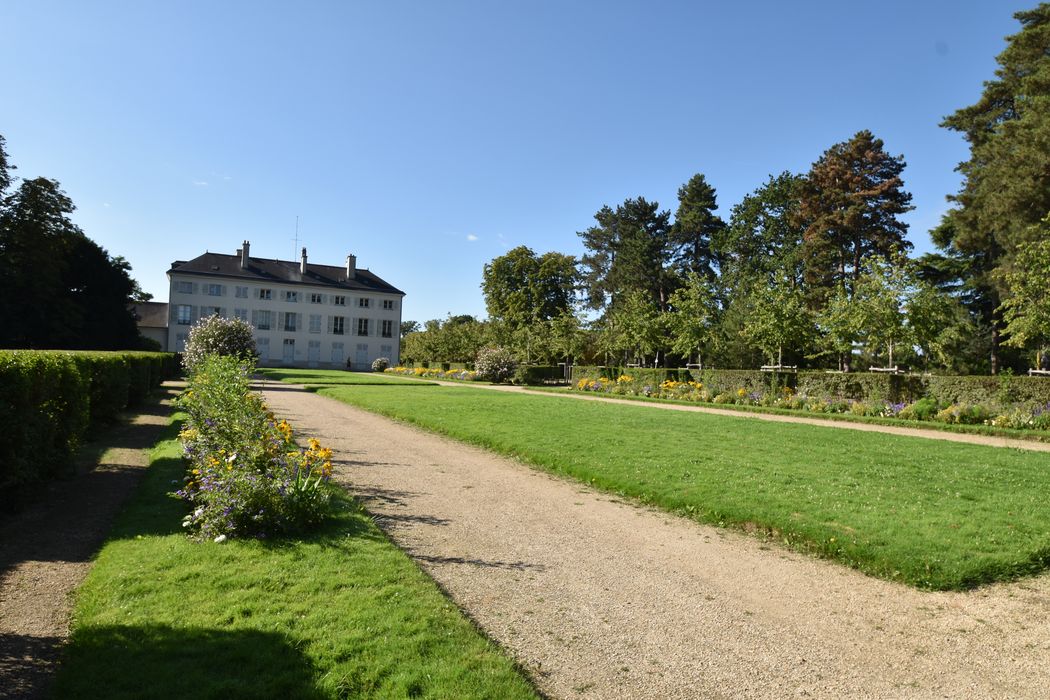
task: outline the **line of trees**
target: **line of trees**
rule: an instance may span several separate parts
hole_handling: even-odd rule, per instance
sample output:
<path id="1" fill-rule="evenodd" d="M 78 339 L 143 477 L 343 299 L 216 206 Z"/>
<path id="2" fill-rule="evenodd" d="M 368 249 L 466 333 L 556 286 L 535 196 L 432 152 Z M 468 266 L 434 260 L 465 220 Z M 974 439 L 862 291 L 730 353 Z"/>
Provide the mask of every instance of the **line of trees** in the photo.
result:
<path id="1" fill-rule="evenodd" d="M 997 58 L 1000 67 L 975 104 L 946 117 L 941 126 L 961 133 L 970 145 L 970 158 L 958 167 L 964 180 L 941 224 L 930 234 L 939 251 L 913 259 L 902 215 L 913 208 L 902 178 L 906 160 L 887 151 L 883 141 L 867 130 L 827 149 L 804 174 L 786 172 L 773 176 L 732 208 L 727 222 L 717 215 L 717 190 L 699 173 L 680 188 L 674 214 L 641 196 L 598 210 L 592 226 L 578 233 L 586 252 L 579 260 L 554 251 L 538 255 L 523 245 L 488 263 L 482 276 L 489 321 L 459 317 L 427 322 L 425 330 L 406 336 L 403 355 L 418 360 L 467 361 L 482 344 L 508 344 L 525 362 L 582 361 L 607 363 L 670 364 L 698 362 L 725 367 L 792 364 L 839 368 L 906 365 L 958 373 L 995 373 L 1006 367 L 1021 371 L 1050 341 L 1050 218 L 1050 3 L 1015 15 L 1022 27 Z"/>
<path id="2" fill-rule="evenodd" d="M 0 135 L 0 348 L 84 349 L 155 349 L 140 335 L 130 304 L 150 299 L 130 276 L 130 264 L 121 257 L 111 257 L 106 250 L 89 239 L 69 218 L 75 207 L 57 181 L 41 177 L 17 180 L 5 148 L 6 140 Z"/>

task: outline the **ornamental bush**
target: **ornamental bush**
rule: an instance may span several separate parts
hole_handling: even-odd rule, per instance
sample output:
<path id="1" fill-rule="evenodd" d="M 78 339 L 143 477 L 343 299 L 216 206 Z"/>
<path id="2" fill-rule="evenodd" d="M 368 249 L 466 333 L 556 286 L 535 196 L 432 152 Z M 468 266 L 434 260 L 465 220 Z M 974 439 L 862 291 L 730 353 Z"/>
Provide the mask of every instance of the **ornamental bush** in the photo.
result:
<path id="1" fill-rule="evenodd" d="M 373 361 L 371 367 L 372 371 L 379 372 L 384 372 L 390 366 L 390 362 L 388 358 L 384 357 L 380 357 Z"/>
<path id="2" fill-rule="evenodd" d="M 188 466 L 184 487 L 173 494 L 187 501 L 193 509 L 182 524 L 199 538 L 218 540 L 235 537 L 265 538 L 306 529 L 322 521 L 329 507 L 328 483 L 331 473 L 331 451 L 311 439 L 305 449 L 296 444 L 291 426 L 268 411 L 260 396 L 248 390 L 253 366 L 232 356 L 206 355 L 198 364 L 188 387 L 177 403 L 189 414 L 186 426 L 180 433 Z"/>
<path id="3" fill-rule="evenodd" d="M 232 319 L 214 315 L 200 319 L 191 330 L 187 339 L 183 356 L 183 363 L 188 373 L 193 374 L 208 355 L 232 356 L 240 360 L 254 364 L 258 357 L 252 326 L 242 319 Z"/>
<path id="4" fill-rule="evenodd" d="M 514 375 L 517 363 L 511 351 L 504 347 L 497 346 L 484 348 L 478 351 L 475 361 L 475 372 L 479 379 L 498 383 L 507 381 Z"/>

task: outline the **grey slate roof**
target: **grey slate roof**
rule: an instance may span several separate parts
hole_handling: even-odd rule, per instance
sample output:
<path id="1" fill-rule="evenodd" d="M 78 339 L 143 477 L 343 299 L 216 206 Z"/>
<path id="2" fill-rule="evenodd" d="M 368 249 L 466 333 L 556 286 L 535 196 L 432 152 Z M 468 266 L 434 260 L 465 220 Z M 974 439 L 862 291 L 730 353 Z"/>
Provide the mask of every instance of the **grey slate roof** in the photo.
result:
<path id="1" fill-rule="evenodd" d="M 240 256 L 215 253 L 206 253 L 189 261 L 174 261 L 167 274 L 181 273 L 258 282 L 284 283 L 356 291 L 363 291 L 405 295 L 402 291 L 394 287 L 366 269 L 357 268 L 353 279 L 347 281 L 345 268 L 341 267 L 308 263 L 306 274 L 300 274 L 300 261 L 272 260 L 250 257 L 247 270 L 240 267 Z"/>

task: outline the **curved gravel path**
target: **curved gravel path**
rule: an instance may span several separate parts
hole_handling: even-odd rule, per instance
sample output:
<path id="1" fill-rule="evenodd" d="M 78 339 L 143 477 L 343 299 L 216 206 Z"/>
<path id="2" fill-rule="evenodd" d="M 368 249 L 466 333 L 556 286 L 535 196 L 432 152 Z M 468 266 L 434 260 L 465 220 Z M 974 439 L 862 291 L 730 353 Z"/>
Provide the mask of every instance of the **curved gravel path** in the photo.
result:
<path id="1" fill-rule="evenodd" d="M 966 593 L 925 593 L 778 548 L 742 534 L 706 526 L 626 503 L 577 483 L 555 478 L 514 462 L 274 381 L 259 385 L 274 411 L 336 450 L 339 481 L 361 499 L 392 538 L 421 564 L 480 626 L 517 658 L 543 692 L 558 698 L 787 698 L 1046 698 L 1050 684 L 1050 575 Z"/>

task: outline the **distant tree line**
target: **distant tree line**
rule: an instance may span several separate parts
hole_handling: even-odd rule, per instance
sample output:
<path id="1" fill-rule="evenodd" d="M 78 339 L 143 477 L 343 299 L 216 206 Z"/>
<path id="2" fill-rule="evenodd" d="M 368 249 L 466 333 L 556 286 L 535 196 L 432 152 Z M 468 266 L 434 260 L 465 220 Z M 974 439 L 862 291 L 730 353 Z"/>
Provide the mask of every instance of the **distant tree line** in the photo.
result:
<path id="1" fill-rule="evenodd" d="M 129 349 L 148 348 L 149 343 L 139 334 L 130 304 L 150 299 L 130 276 L 130 264 L 120 256 L 114 257 L 87 237 L 69 218 L 75 207 L 57 181 L 42 177 L 17 181 L 5 147 L 6 141 L 0 135 L 0 348 L 73 349 Z"/>
<path id="2" fill-rule="evenodd" d="M 733 207 L 727 222 L 717 215 L 717 192 L 701 173 L 680 187 L 674 214 L 641 196 L 598 210 L 592 226 L 578 233 L 586 252 L 579 260 L 554 251 L 539 255 L 523 245 L 485 265 L 482 285 L 489 318 L 457 317 L 431 321 L 405 336 L 403 356 L 415 360 L 468 361 L 483 344 L 503 344 L 514 349 L 522 361 L 544 363 L 572 360 L 610 364 L 679 364 L 691 362 L 727 367 L 787 364 L 842 369 L 900 364 L 957 373 L 996 373 L 1006 368 L 1020 371 L 1040 361 L 1050 340 L 1050 57 L 1050 3 L 1014 15 L 1022 25 L 999 56 L 995 80 L 987 82 L 978 102 L 947 117 L 941 126 L 964 134 L 971 157 L 957 167 L 964 180 L 941 224 L 930 233 L 939 252 L 913 258 L 902 216 L 913 208 L 902 178 L 906 160 L 887 151 L 883 141 L 866 129 L 826 150 L 804 174 L 785 172 L 773 176 Z"/>

